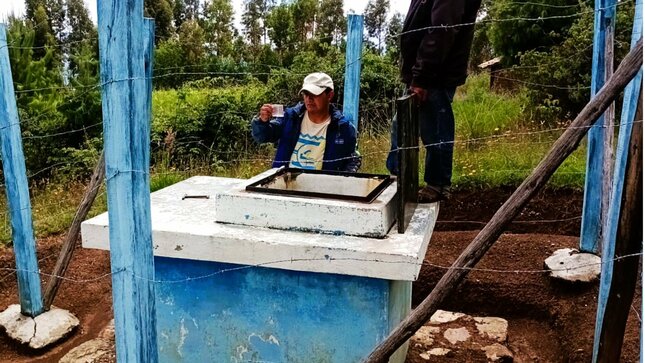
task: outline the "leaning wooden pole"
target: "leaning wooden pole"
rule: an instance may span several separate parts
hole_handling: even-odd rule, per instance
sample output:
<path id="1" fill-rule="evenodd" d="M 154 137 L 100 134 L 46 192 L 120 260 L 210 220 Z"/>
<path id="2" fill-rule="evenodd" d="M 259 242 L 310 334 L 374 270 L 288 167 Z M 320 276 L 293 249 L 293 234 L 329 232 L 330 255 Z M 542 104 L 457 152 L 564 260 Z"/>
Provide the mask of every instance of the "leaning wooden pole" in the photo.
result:
<path id="1" fill-rule="evenodd" d="M 95 168 L 86 191 L 73 219 L 52 274 L 47 283 L 43 301 L 44 309 L 49 310 L 60 286 L 62 279 L 66 272 L 72 257 L 80 231 L 81 222 L 85 220 L 92 206 L 104 179 L 105 173 L 105 162 L 104 155 L 102 152 L 100 158 Z"/>
<path id="2" fill-rule="evenodd" d="M 516 190 L 513 194 L 500 208 L 488 223 L 459 257 L 437 284 L 428 297 L 402 322 L 388 336 L 370 355 L 364 362 L 369 363 L 377 363 L 384 362 L 427 321 L 436 310 L 441 302 L 456 289 L 458 285 L 468 273 L 470 268 L 474 267 L 500 236 L 506 227 L 523 209 L 530 200 L 545 184 L 565 159 L 576 149 L 588 130 L 598 118 L 619 95 L 622 90 L 635 75 L 641 67 L 643 60 L 642 55 L 643 47 L 642 38 L 620 64 L 619 68 L 592 100 L 584 108 L 568 128 L 555 143 L 549 152 L 532 173 Z"/>

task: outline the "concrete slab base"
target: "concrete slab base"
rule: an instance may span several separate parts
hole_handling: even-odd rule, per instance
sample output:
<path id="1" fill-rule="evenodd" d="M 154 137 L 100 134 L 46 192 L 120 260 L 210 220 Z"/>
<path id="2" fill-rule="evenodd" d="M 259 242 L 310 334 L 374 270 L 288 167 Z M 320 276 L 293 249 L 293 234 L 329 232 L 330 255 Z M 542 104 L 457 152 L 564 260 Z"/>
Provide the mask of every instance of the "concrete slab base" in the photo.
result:
<path id="1" fill-rule="evenodd" d="M 545 260 L 545 267 L 551 270 L 550 276 L 557 279 L 572 282 L 590 282 L 595 281 L 600 277 L 601 269 L 601 258 L 593 254 L 586 253 L 582 253 L 575 249 L 569 248 L 556 250 L 551 256 Z"/>
<path id="2" fill-rule="evenodd" d="M 34 349 L 41 349 L 62 339 L 68 335 L 73 329 L 79 325 L 79 320 L 67 310 L 52 307 L 52 309 L 39 315 L 34 318 L 22 315 L 19 304 L 15 304 L 10 306 L 4 311 L 0 313 L 0 324 L 5 330 L 8 336 L 17 341 Z"/>

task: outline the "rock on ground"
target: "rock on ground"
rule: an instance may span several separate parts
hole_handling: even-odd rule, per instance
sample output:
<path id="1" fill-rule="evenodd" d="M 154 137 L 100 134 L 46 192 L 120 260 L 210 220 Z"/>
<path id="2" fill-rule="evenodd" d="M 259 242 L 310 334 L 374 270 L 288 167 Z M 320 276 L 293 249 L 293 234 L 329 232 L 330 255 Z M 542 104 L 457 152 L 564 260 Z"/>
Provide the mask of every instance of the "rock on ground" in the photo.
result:
<path id="1" fill-rule="evenodd" d="M 116 362 L 115 352 L 114 329 L 114 319 L 103 330 L 96 339 L 90 340 L 69 351 L 64 357 L 59 360 L 59 363 L 93 363 Z"/>
<path id="2" fill-rule="evenodd" d="M 546 268 L 551 270 L 550 276 L 554 278 L 571 282 L 590 282 L 595 281 L 599 278 L 601 271 L 601 258 L 595 255 L 587 253 L 582 253 L 575 249 L 569 248 L 556 250 L 552 256 L 548 257 L 544 263 Z"/>
<path id="3" fill-rule="evenodd" d="M 66 310 L 53 307 L 49 310 L 39 315 L 34 318 L 22 315 L 20 305 L 15 304 L 8 307 L 4 312 L 0 313 L 0 326 L 4 327 L 7 335 L 13 339 L 34 349 L 41 349 L 64 338 L 75 328 L 79 325 L 79 320 L 72 314 Z"/>
<path id="4" fill-rule="evenodd" d="M 418 354 L 423 360 L 430 361 L 439 356 L 474 357 L 478 356 L 490 362 L 498 362 L 502 363 L 513 362 L 513 353 L 504 345 L 507 340 L 508 322 L 504 319 L 496 317 L 473 317 L 465 314 L 438 310 L 425 326 L 421 327 L 411 339 L 411 343 L 422 352 Z"/>

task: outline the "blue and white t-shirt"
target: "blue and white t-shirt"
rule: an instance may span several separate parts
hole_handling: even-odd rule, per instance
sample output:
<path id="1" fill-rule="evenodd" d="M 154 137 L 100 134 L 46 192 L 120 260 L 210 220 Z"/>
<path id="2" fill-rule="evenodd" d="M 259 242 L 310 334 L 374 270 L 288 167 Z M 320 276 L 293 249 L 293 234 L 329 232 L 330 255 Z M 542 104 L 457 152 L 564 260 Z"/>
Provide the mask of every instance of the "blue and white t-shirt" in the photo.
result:
<path id="1" fill-rule="evenodd" d="M 327 128 L 331 121 L 331 116 L 322 123 L 315 123 L 310 120 L 306 111 L 303 120 L 301 124 L 300 135 L 291 157 L 289 166 L 296 168 L 321 170 L 322 166 L 326 143 L 326 136 Z"/>

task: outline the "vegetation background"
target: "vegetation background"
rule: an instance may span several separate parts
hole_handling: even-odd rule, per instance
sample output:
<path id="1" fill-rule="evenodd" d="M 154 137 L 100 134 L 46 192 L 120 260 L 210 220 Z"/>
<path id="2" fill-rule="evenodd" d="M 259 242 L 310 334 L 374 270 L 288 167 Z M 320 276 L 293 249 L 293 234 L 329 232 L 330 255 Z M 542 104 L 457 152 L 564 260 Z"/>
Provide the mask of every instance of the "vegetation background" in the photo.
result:
<path id="1" fill-rule="evenodd" d="M 249 122 L 263 102 L 291 104 L 298 102 L 297 90 L 305 74 L 324 70 L 333 77 L 337 90 L 337 102 L 341 102 L 344 79 L 346 21 L 342 0 L 245 0 L 241 29 L 235 28 L 232 0 L 145 0 L 145 14 L 156 20 L 156 39 L 151 147 L 153 191 L 196 174 L 248 177 L 268 168 L 273 154 L 273 145 L 256 146 L 250 137 Z M 532 169 L 563 130 L 589 99 L 594 9 L 591 0 L 484 0 L 478 19 L 470 66 L 471 78 L 458 91 L 454 104 L 457 126 L 455 162 L 453 181 L 456 188 L 486 188 L 517 185 Z M 102 128 L 97 31 L 82 0 L 26 0 L 26 15 L 8 19 L 9 52 L 19 111 L 37 233 L 41 236 L 64 230 L 71 220 L 81 194 L 102 149 Z M 388 17 L 389 0 L 370 0 L 365 10 L 365 27 L 360 100 L 359 146 L 364 158 L 363 172 L 385 173 L 384 161 L 389 149 L 389 132 L 395 99 L 403 90 L 398 78 L 398 39 L 405 13 Z M 551 181 L 551 187 L 581 188 L 584 182 L 585 149 L 581 149 L 569 158 Z M 616 62 L 629 50 L 634 3 L 622 0 L 617 7 Z M 500 87 L 490 90 L 489 73 L 481 71 L 476 65 L 501 55 L 502 67 L 493 71 Z M 5 212 L 0 227 L 0 241 L 10 240 L 8 217 Z M 104 193 L 95 205 L 93 214 L 105 209 Z"/>

